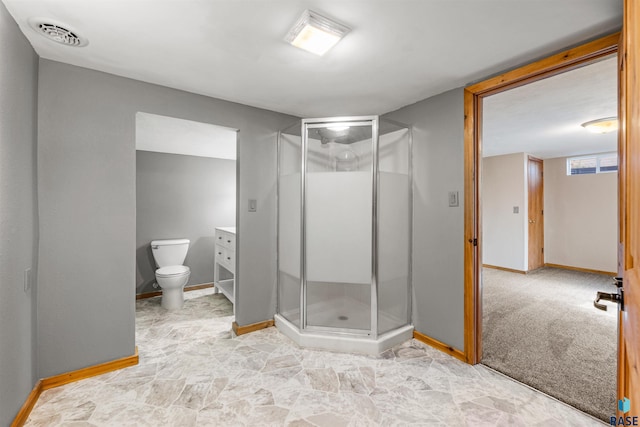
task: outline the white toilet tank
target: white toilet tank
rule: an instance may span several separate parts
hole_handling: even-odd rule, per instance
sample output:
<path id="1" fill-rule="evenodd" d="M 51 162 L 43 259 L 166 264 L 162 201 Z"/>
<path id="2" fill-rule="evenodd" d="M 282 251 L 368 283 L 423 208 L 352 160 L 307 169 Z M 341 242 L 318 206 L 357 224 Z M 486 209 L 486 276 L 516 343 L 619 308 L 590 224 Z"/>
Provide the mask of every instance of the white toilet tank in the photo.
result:
<path id="1" fill-rule="evenodd" d="M 181 265 L 183 264 L 187 254 L 190 241 L 187 239 L 173 239 L 171 240 L 155 240 L 151 242 L 152 252 L 156 263 L 158 267 L 162 267 L 176 265 Z"/>

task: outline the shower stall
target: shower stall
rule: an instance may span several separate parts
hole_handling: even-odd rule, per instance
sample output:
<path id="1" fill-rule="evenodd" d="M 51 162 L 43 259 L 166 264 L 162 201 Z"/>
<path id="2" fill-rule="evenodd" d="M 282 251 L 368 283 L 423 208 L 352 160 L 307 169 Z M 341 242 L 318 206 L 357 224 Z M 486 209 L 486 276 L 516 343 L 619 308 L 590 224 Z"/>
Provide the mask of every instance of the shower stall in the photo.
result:
<path id="1" fill-rule="evenodd" d="M 408 126 L 373 116 L 305 119 L 279 132 L 278 144 L 278 281 L 276 327 L 302 346 L 333 350 L 377 354 L 412 337 L 411 312 L 411 246 L 412 208 L 411 131 Z"/>

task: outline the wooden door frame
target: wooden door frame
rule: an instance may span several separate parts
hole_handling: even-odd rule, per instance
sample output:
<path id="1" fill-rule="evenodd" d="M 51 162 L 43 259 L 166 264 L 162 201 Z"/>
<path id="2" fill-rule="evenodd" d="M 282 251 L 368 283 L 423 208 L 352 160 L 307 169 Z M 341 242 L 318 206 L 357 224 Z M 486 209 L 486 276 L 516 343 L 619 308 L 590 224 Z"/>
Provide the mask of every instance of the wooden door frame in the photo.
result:
<path id="1" fill-rule="evenodd" d="M 640 149 L 640 104 L 637 99 L 640 86 L 640 28 L 638 24 L 640 16 L 640 8 L 637 1 L 624 0 L 623 31 L 619 56 L 619 118 L 620 122 L 619 143 L 620 156 L 619 175 L 620 195 L 619 199 L 620 229 L 620 241 L 622 252 L 622 264 L 619 269 L 624 278 L 625 312 L 619 316 L 618 380 L 618 398 L 624 397 L 630 399 L 630 411 L 625 413 L 619 408 L 617 416 L 640 416 L 640 267 L 638 263 L 640 256 L 640 242 L 638 238 L 640 226 Z"/>
<path id="2" fill-rule="evenodd" d="M 480 268 L 482 264 L 481 242 L 480 175 L 482 147 L 481 135 L 482 123 L 482 98 L 587 65 L 592 62 L 617 52 L 621 33 L 615 33 L 556 54 L 535 62 L 467 87 L 464 91 L 464 256 L 464 350 L 467 363 L 476 364 L 480 362 L 482 353 L 482 307 L 480 275 Z"/>
<path id="3" fill-rule="evenodd" d="M 540 169 L 542 181 L 540 185 L 540 191 L 542 194 L 542 209 L 544 212 L 544 180 L 543 176 L 544 170 L 544 161 L 542 159 L 529 155 L 527 157 L 527 215 L 529 220 L 531 217 L 531 189 L 529 185 L 531 176 L 530 165 L 531 162 L 540 163 Z M 527 272 L 532 271 L 531 264 L 531 247 L 528 245 L 531 240 L 531 235 L 529 232 L 530 226 L 527 222 Z M 544 249 L 544 215 L 542 218 L 542 237 L 541 248 Z M 544 251 L 542 254 L 542 266 L 544 266 Z"/>

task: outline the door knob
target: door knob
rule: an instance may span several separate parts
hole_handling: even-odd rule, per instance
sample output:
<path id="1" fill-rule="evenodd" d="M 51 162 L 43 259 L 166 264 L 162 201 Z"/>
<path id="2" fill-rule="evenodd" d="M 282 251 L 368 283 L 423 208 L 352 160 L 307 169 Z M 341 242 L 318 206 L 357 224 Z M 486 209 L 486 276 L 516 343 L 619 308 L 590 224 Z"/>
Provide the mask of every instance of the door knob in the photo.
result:
<path id="1" fill-rule="evenodd" d="M 605 300 L 613 302 L 621 303 L 623 302 L 621 294 L 616 294 L 600 292 L 598 290 L 596 297 L 594 301 L 594 306 L 600 310 L 607 311 L 607 306 L 598 302 L 601 300 Z"/>

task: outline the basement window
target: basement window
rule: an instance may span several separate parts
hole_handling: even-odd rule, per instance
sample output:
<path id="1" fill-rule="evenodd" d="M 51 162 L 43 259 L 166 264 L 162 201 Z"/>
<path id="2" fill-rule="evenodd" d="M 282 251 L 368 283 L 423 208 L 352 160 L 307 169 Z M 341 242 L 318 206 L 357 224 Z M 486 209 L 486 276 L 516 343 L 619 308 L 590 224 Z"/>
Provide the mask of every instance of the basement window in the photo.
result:
<path id="1" fill-rule="evenodd" d="M 575 175 L 594 174 L 614 172 L 618 172 L 618 158 L 617 153 L 608 153 L 593 155 L 567 158 L 567 175 Z"/>

